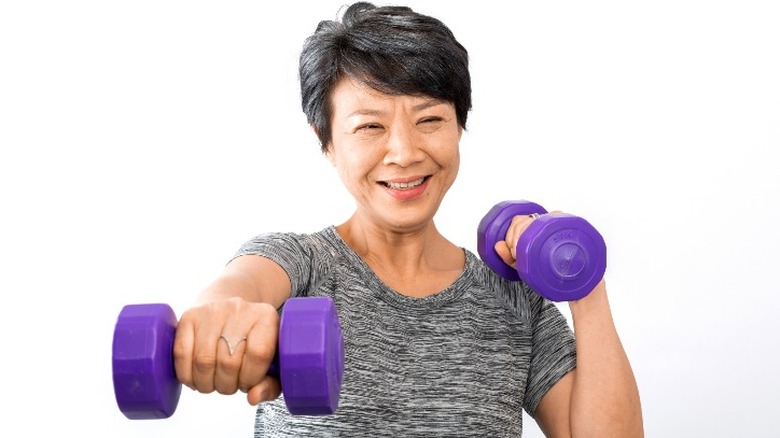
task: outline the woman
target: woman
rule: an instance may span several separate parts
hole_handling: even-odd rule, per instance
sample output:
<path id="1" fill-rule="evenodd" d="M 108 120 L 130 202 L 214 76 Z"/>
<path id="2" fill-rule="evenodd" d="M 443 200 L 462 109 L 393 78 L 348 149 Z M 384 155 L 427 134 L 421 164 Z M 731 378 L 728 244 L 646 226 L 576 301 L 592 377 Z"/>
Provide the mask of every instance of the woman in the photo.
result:
<path id="1" fill-rule="evenodd" d="M 522 410 L 526 409 L 548 436 L 642 436 L 641 408 L 633 374 L 613 325 L 603 280 L 586 298 L 570 303 L 576 337 L 554 304 L 533 293 L 523 282 L 510 282 L 499 277 L 472 253 L 442 237 L 432 219 L 459 171 L 459 143 L 472 102 L 467 52 L 442 22 L 401 7 L 375 7 L 367 2 L 350 5 L 340 21 L 323 21 L 304 45 L 300 60 L 302 107 L 326 154 L 357 203 L 355 213 L 344 222 L 311 234 L 273 233 L 261 235 L 244 245 L 219 278 L 202 293 L 199 304 L 183 314 L 177 330 L 175 354 L 177 376 L 185 384 L 201 392 L 246 393 L 250 404 L 257 404 L 256 436 L 521 436 Z M 275 351 L 278 332 L 278 310 L 290 296 L 328 296 L 334 298 L 345 337 L 346 360 L 340 404 L 335 416 L 290 416 L 280 396 L 279 381 L 265 375 Z M 533 218 L 516 217 L 505 240 L 495 246 L 507 263 L 514 264 L 514 243 Z"/>

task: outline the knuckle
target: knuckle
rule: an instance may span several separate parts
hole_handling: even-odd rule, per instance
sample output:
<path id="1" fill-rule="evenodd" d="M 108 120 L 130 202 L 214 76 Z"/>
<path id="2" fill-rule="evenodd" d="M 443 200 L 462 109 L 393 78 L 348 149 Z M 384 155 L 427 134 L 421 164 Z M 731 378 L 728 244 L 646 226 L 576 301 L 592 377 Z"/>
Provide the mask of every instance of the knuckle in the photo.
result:
<path id="1" fill-rule="evenodd" d="M 179 343 L 174 342 L 172 351 L 174 362 L 179 362 L 187 360 L 189 356 L 189 352 L 184 346 Z"/>
<path id="2" fill-rule="evenodd" d="M 276 354 L 276 347 L 268 344 L 262 344 L 256 346 L 253 348 L 248 348 L 245 353 L 249 362 L 255 364 L 270 364 L 273 360 Z"/>
<path id="3" fill-rule="evenodd" d="M 215 355 L 213 354 L 196 354 L 193 358 L 193 368 L 199 372 L 204 373 L 213 373 L 216 369 L 216 365 L 217 363 Z"/>
<path id="4" fill-rule="evenodd" d="M 229 385 L 218 385 L 214 388 L 219 394 L 226 395 L 231 395 L 236 393 L 237 391 L 237 387 L 234 383 Z"/>
<path id="5" fill-rule="evenodd" d="M 260 303 L 259 310 L 261 314 L 263 319 L 273 322 L 273 321 L 277 321 L 279 317 L 278 312 L 276 308 L 270 304 L 266 303 Z"/>
<path id="6" fill-rule="evenodd" d="M 241 366 L 241 356 L 237 354 L 236 355 L 228 356 L 220 359 L 218 365 L 221 370 L 229 375 L 237 375 L 240 370 Z"/>

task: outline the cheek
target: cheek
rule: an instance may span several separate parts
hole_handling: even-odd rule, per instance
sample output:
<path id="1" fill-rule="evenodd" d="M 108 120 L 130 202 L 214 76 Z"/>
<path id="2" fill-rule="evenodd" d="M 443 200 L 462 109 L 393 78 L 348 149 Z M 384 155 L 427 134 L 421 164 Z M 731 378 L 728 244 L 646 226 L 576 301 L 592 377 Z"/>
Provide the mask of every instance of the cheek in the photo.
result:
<path id="1" fill-rule="evenodd" d="M 459 150 L 456 149 L 449 171 L 450 171 L 450 185 L 453 183 L 457 176 L 459 171 L 460 159 Z"/>
<path id="2" fill-rule="evenodd" d="M 453 167 L 454 173 L 458 174 L 457 173 L 459 169 L 460 162 L 460 158 L 459 149 L 457 149 L 453 160 Z"/>
<path id="3" fill-rule="evenodd" d="M 440 147 L 435 149 L 435 160 L 443 167 L 453 171 L 457 172 L 460 162 L 459 144 L 456 138 L 441 143 Z"/>
<path id="4" fill-rule="evenodd" d="M 436 159 L 437 162 L 443 171 L 446 173 L 445 184 L 448 187 L 452 186 L 459 172 L 460 162 L 460 156 L 459 147 L 457 143 L 442 148 Z"/>
<path id="5" fill-rule="evenodd" d="M 344 184 L 349 185 L 350 181 L 351 170 L 351 166 L 343 161 L 339 161 L 335 166 L 339 175 L 339 176 Z"/>
<path id="6" fill-rule="evenodd" d="M 382 162 L 381 149 L 376 147 L 365 146 L 346 149 L 340 158 L 340 166 L 350 170 L 352 174 L 363 174 L 367 173 Z"/>
<path id="7" fill-rule="evenodd" d="M 356 184 L 358 180 L 365 178 L 371 167 L 367 164 L 367 160 L 362 157 L 356 152 L 349 152 L 339 157 L 336 161 L 336 167 L 341 178 L 344 183 L 349 186 Z"/>

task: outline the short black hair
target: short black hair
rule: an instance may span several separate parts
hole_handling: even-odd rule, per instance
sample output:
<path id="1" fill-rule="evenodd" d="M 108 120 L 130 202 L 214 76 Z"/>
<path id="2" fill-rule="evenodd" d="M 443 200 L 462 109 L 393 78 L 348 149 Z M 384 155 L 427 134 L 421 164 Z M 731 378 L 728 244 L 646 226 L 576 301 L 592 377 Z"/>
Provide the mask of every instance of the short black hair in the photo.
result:
<path id="1" fill-rule="evenodd" d="M 343 77 L 352 77 L 383 93 L 399 95 L 421 95 L 443 100 L 454 105 L 459 125 L 465 129 L 467 117 L 471 107 L 471 85 L 467 50 L 458 42 L 449 28 L 438 19 L 415 12 L 411 8 L 399 6 L 378 6 L 365 2 L 359 2 L 347 7 L 340 20 L 324 20 L 319 23 L 314 33 L 305 40 L 299 60 L 299 73 L 302 107 L 309 124 L 314 127 L 321 143 L 321 150 L 325 152 L 332 138 L 331 125 L 332 105 L 331 98 L 333 88 Z"/>

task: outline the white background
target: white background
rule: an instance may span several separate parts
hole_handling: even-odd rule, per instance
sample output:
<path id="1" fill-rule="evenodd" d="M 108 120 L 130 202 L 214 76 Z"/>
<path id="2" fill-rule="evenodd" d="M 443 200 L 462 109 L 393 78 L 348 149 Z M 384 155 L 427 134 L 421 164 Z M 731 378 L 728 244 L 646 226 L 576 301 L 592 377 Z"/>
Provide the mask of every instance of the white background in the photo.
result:
<path id="1" fill-rule="evenodd" d="M 353 205 L 306 125 L 298 100 L 296 60 L 302 41 L 322 18 L 334 18 L 342 2 L 29 1 L 0 4 L 0 308 L 2 436 L 43 436 L 60 433 L 111 437 L 252 436 L 253 410 L 242 397 L 183 393 L 177 414 L 165 421 L 129 421 L 116 409 L 111 380 L 111 341 L 116 317 L 123 304 L 163 301 L 181 313 L 245 240 L 262 231 L 313 231 L 347 218 Z M 780 195 L 777 150 L 780 142 L 780 8 L 773 1 L 677 1 L 629 2 L 599 0 L 590 2 L 492 2 L 408 1 L 417 10 L 442 18 L 471 52 L 474 107 L 462 142 L 462 172 L 436 218 L 441 230 L 454 241 L 475 251 L 477 223 L 493 204 L 504 199 L 526 199 L 585 217 L 603 233 L 609 246 L 608 283 L 615 319 L 639 382 L 648 437 L 766 437 L 778 435 L 778 299 Z M 542 436 L 529 419 L 525 437 Z"/>

